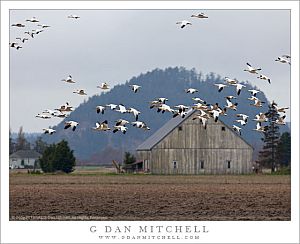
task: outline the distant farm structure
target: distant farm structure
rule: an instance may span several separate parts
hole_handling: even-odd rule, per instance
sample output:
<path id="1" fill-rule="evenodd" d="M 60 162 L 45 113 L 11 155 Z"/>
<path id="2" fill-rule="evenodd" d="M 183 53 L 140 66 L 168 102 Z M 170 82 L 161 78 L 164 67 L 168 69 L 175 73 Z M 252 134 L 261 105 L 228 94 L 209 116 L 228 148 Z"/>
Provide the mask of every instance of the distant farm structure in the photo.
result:
<path id="1" fill-rule="evenodd" d="M 10 168 L 25 168 L 27 167 L 34 168 L 36 162 L 41 156 L 41 154 L 33 150 L 20 150 L 15 152 L 9 156 L 9 162 Z"/>
<path id="2" fill-rule="evenodd" d="M 143 162 L 143 170 L 155 174 L 246 174 L 252 172 L 252 158 L 253 150 L 252 146 L 230 128 L 221 121 L 215 122 L 209 118 L 206 130 L 199 120 L 200 119 L 193 120 L 196 111 L 192 111 L 183 119 L 179 116 L 170 120 L 137 148 L 137 160 Z"/>

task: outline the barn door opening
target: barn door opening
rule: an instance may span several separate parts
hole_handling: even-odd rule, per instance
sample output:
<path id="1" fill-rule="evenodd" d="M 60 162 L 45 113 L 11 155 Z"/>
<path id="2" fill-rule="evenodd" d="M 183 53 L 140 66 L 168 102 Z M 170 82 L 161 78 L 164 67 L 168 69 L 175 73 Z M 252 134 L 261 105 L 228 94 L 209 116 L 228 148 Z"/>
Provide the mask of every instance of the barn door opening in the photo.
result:
<path id="1" fill-rule="evenodd" d="M 195 169 L 194 173 L 196 174 L 200 174 L 204 173 L 204 160 L 198 160 L 196 161 L 195 162 L 194 169 Z"/>
<path id="2" fill-rule="evenodd" d="M 144 160 L 144 165 L 143 166 L 144 172 L 148 173 L 149 172 L 150 172 L 149 164 L 149 160 L 147 159 Z"/>
<path id="3" fill-rule="evenodd" d="M 173 174 L 177 174 L 178 172 L 178 162 L 174 160 L 173 160 L 172 164 L 173 170 Z"/>

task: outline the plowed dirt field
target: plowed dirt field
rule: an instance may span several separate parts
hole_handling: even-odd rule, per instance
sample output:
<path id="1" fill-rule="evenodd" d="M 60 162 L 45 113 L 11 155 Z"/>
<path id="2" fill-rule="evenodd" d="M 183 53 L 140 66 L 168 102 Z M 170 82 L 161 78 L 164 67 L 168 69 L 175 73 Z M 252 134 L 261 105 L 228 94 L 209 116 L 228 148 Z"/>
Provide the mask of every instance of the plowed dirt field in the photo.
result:
<path id="1" fill-rule="evenodd" d="M 223 220 L 291 220 L 291 195 L 290 176 L 253 175 L 237 176 L 228 175 L 224 176 L 168 176 L 146 175 L 114 175 L 96 174 L 46 175 L 10 174 L 10 220 L 137 220 L 167 220 L 171 221 L 176 220 L 210 220 L 214 221 Z"/>

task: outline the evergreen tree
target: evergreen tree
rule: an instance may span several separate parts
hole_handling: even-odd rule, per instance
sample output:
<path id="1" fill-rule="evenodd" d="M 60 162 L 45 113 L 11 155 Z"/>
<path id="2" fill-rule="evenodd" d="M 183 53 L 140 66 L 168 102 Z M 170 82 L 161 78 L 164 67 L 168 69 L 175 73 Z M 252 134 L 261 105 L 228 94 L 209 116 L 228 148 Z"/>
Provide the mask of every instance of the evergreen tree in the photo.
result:
<path id="1" fill-rule="evenodd" d="M 43 153 L 41 158 L 39 160 L 40 166 L 43 171 L 43 172 L 48 173 L 56 171 L 53 165 L 54 158 L 55 154 L 56 145 L 54 144 L 52 144 L 47 147 L 46 148 Z"/>
<path id="2" fill-rule="evenodd" d="M 73 151 L 69 149 L 68 143 L 64 140 L 63 139 L 60 143 L 56 144 L 52 144 L 45 149 L 39 161 L 40 161 L 40 165 L 42 170 L 46 173 L 58 171 L 62 171 L 66 173 L 71 173 L 74 169 L 76 159 L 75 158 L 73 154 Z"/>
<path id="3" fill-rule="evenodd" d="M 73 154 L 73 150 L 70 150 L 69 145 L 68 147 L 68 142 L 64 140 L 61 141 L 61 142 L 56 145 L 55 155 L 54 158 L 53 165 L 56 170 L 60 170 L 66 173 L 70 173 L 73 171 L 74 171 L 75 162 L 76 160 Z"/>
<path id="4" fill-rule="evenodd" d="M 134 155 L 133 155 L 129 152 L 125 152 L 123 164 L 126 165 L 131 164 L 136 162 L 136 159 Z"/>
<path id="5" fill-rule="evenodd" d="M 264 143 L 263 150 L 259 152 L 259 163 L 264 166 L 267 167 L 271 167 L 272 172 L 276 171 L 275 170 L 276 162 L 276 152 L 280 134 L 279 129 L 279 127 L 275 122 L 280 116 L 278 112 L 276 110 L 274 106 L 277 104 L 273 101 L 268 107 L 270 108 L 266 114 L 267 119 L 268 117 L 268 125 L 265 127 L 266 129 L 264 133 L 264 138 L 261 139 Z"/>
<path id="6" fill-rule="evenodd" d="M 286 132 L 281 135 L 281 136 L 278 143 L 276 155 L 276 159 L 279 164 L 283 166 L 290 166 L 291 160 L 291 137 L 289 132 Z"/>

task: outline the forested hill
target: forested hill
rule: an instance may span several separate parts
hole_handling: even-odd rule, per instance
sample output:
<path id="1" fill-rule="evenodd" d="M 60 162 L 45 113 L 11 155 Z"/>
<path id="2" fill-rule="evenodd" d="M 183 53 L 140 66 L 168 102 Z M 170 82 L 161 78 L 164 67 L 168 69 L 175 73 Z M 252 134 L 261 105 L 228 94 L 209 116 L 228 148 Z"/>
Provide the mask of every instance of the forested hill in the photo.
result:
<path id="1" fill-rule="evenodd" d="M 223 78 L 212 73 L 204 77 L 194 71 L 176 67 L 174 68 L 168 68 L 164 70 L 158 69 L 146 73 L 133 78 L 124 84 L 116 86 L 108 92 L 91 97 L 72 112 L 66 120 L 74 120 L 80 123 L 75 132 L 69 130 L 64 130 L 64 120 L 56 126 L 57 133 L 51 136 L 47 135 L 42 136 L 44 140 L 49 143 L 57 142 L 63 139 L 67 140 L 78 160 L 86 163 L 101 164 L 110 164 L 112 159 L 120 161 L 125 151 L 129 151 L 133 152 L 138 145 L 151 135 L 173 116 L 167 112 L 165 114 L 157 113 L 155 109 L 149 109 L 149 102 L 159 97 L 165 97 L 170 100 L 166 103 L 171 106 L 180 104 L 193 105 L 192 97 L 199 97 L 212 104 L 218 102 L 222 107 L 226 105 L 225 96 L 230 95 L 236 96 L 235 87 L 231 86 L 219 93 L 214 83 L 224 83 Z M 250 122 L 243 128 L 242 137 L 255 147 L 261 146 L 261 134 L 252 130 L 256 125 L 252 120 L 257 113 L 267 111 L 267 99 L 263 93 L 258 94 L 259 99 L 266 102 L 261 109 L 248 105 L 252 102 L 246 99 L 250 96 L 248 89 L 260 89 L 247 83 L 242 83 L 246 86 L 236 100 L 238 107 L 237 111 L 228 111 L 226 116 L 222 116 L 221 120 L 231 127 L 236 118 L 235 113 L 244 113 L 250 115 Z M 95 109 L 97 105 L 105 105 L 110 103 L 119 104 L 123 104 L 127 107 L 133 107 L 141 111 L 139 120 L 147 123 L 151 130 L 147 131 L 135 128 L 131 125 L 127 125 L 128 129 L 125 135 L 119 132 L 115 133 L 111 131 L 105 132 L 97 132 L 90 128 L 95 126 L 95 122 L 100 121 L 108 120 L 110 128 L 112 128 L 116 120 L 122 118 L 131 122 L 135 120 L 132 114 L 122 114 L 107 108 L 104 114 L 97 114 Z M 183 90 L 190 87 L 198 89 L 200 92 L 193 94 L 186 94 Z M 137 93 L 133 93 L 129 86 L 131 84 L 136 84 L 142 87 Z"/>

